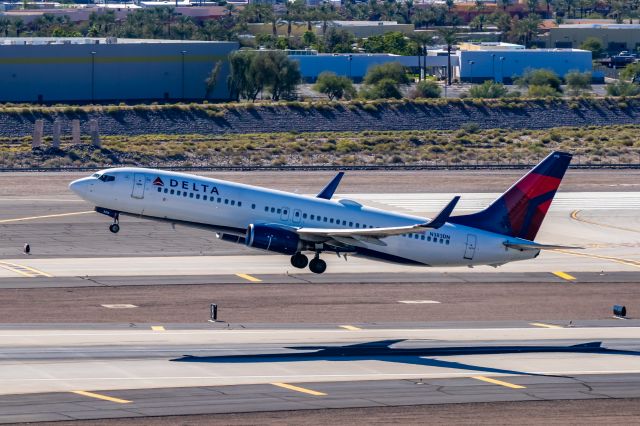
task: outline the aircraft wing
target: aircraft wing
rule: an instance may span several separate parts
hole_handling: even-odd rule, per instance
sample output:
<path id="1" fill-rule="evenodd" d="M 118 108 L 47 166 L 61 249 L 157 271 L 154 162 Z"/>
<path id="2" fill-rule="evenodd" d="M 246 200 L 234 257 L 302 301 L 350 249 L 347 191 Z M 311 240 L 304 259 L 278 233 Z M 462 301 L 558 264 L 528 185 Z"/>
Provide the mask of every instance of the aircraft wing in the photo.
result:
<path id="1" fill-rule="evenodd" d="M 427 222 L 410 225 L 394 227 L 372 228 L 351 228 L 347 229 L 341 228 L 332 229 L 324 228 L 300 228 L 295 231 L 302 237 L 315 238 L 329 238 L 345 242 L 344 240 L 349 238 L 381 245 L 386 245 L 378 240 L 382 238 L 416 232 L 422 232 L 428 229 L 437 229 L 443 226 L 447 221 L 460 198 L 456 195 L 448 204 L 433 220 Z"/>

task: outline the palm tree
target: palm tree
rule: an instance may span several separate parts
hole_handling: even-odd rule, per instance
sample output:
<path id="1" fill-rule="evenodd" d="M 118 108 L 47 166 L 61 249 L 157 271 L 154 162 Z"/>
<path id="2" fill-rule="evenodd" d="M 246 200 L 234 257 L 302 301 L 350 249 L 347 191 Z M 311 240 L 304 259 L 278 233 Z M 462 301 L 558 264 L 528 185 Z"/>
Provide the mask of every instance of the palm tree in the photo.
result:
<path id="1" fill-rule="evenodd" d="M 20 34 L 26 30 L 26 27 L 23 20 L 19 18 L 15 20 L 12 23 L 16 37 L 20 37 Z"/>
<path id="2" fill-rule="evenodd" d="M 3 33 L 5 37 L 8 37 L 9 29 L 11 25 L 11 23 L 9 19 L 1 16 L 0 21 L 0 33 Z"/>
<path id="3" fill-rule="evenodd" d="M 425 57 L 424 61 L 426 65 L 426 47 L 434 44 L 434 37 L 430 33 L 424 32 L 413 32 L 409 37 L 416 45 L 417 47 L 418 65 L 421 72 L 423 68 L 423 64 L 422 66 L 421 60 L 423 56 Z M 423 79 L 422 78 L 422 72 L 419 75 L 419 80 Z"/>
<path id="4" fill-rule="evenodd" d="M 457 37 L 458 29 L 455 27 L 447 27 L 438 29 L 439 38 L 447 47 L 447 85 L 451 85 L 452 83 L 451 51 L 453 46 L 457 41 Z"/>

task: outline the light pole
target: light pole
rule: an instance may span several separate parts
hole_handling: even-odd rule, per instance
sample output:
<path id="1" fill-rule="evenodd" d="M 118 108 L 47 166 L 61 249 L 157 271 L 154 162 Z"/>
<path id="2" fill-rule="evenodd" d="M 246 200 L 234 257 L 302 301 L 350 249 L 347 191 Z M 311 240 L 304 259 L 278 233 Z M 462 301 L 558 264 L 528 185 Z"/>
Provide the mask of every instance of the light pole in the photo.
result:
<path id="1" fill-rule="evenodd" d="M 181 53 L 181 98 L 184 103 L 185 97 L 185 54 L 188 52 L 185 50 L 183 50 L 179 53 Z"/>
<path id="2" fill-rule="evenodd" d="M 470 66 L 470 83 L 473 83 L 473 65 L 476 63 L 472 60 L 469 60 L 468 63 Z"/>
<path id="3" fill-rule="evenodd" d="M 491 54 L 492 62 L 492 79 L 494 83 L 496 82 L 495 73 L 495 59 L 496 55 L 495 54 Z"/>
<path id="4" fill-rule="evenodd" d="M 92 104 L 94 103 L 95 99 L 95 58 L 96 52 L 94 51 L 90 51 L 91 57 L 91 100 Z"/>
<path id="5" fill-rule="evenodd" d="M 352 58 L 352 54 L 350 54 L 348 55 L 349 73 L 349 79 L 353 80 L 352 79 L 352 70 L 351 66 L 353 57 Z"/>
<path id="6" fill-rule="evenodd" d="M 504 62 L 506 58 L 502 56 L 498 58 L 500 59 L 499 60 L 501 65 L 501 83 L 504 83 Z"/>

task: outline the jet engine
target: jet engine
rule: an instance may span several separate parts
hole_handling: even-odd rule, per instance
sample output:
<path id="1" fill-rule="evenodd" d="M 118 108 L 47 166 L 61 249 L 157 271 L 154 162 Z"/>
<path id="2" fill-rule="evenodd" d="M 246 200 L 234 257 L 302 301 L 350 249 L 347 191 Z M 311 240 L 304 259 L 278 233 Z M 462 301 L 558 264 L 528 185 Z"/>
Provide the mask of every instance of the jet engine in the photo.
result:
<path id="1" fill-rule="evenodd" d="M 247 246 L 279 253 L 291 255 L 298 253 L 302 249 L 303 245 L 298 234 L 288 229 L 270 225 L 262 224 L 250 224 L 247 230 L 246 241 Z"/>

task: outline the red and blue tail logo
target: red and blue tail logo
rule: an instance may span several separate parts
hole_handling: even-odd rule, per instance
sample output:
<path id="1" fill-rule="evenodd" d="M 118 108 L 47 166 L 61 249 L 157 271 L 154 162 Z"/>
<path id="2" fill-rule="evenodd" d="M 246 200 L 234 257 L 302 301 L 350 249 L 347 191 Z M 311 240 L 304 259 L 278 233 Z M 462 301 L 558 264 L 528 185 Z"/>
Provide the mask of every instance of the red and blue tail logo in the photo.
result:
<path id="1" fill-rule="evenodd" d="M 477 228 L 488 231 L 529 240 L 534 240 L 572 158 L 571 154 L 560 152 L 553 152 L 495 201 L 486 209 L 478 213 L 450 218 L 449 222 Z"/>

